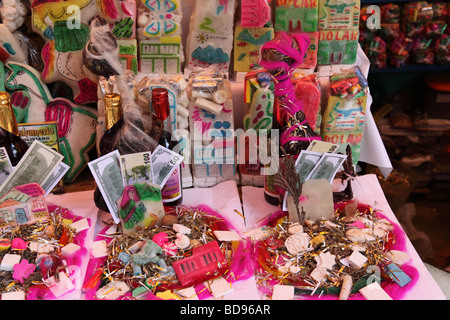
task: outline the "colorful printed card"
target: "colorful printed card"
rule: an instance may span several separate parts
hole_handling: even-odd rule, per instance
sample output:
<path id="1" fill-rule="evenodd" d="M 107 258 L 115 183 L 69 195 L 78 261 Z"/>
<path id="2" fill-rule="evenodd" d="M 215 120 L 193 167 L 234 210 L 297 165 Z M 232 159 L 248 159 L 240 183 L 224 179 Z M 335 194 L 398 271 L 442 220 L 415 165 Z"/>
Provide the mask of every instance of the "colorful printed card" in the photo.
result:
<path id="1" fill-rule="evenodd" d="M 359 33 L 358 28 L 354 30 L 323 30 L 319 31 L 318 52 L 317 65 L 341 64 L 354 64 L 356 60 L 358 47 L 358 39 Z"/>
<path id="2" fill-rule="evenodd" d="M 274 31 L 272 27 L 260 28 L 245 28 L 241 26 L 236 26 L 235 30 L 234 53 L 234 70 L 240 72 L 247 72 L 251 70 L 253 65 L 258 64 L 260 57 L 260 50 L 263 44 L 273 39 L 274 35 Z"/>
<path id="3" fill-rule="evenodd" d="M 360 7 L 360 0 L 319 0 L 319 30 L 330 29 L 358 29 L 359 25 Z"/>
<path id="4" fill-rule="evenodd" d="M 275 31 L 298 32 L 313 32 L 317 31 L 318 21 L 318 5 L 317 0 L 278 0 L 276 1 L 275 18 Z"/>

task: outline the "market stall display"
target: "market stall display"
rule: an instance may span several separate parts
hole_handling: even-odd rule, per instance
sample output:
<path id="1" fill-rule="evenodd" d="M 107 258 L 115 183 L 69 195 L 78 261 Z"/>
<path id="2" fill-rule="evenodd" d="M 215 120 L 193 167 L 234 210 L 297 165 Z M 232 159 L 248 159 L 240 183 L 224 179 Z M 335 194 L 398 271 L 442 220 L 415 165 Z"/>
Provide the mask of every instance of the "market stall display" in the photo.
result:
<path id="1" fill-rule="evenodd" d="M 33 0 L 29 11 L 19 2 L 9 1 L 1 8 L 0 41 L 0 90 L 5 92 L 2 112 L 10 121 L 0 121 L 2 142 L 7 142 L 0 152 L 0 292 L 2 300 L 13 299 L 155 300 L 272 299 L 403 299 L 428 277 L 398 222 L 366 197 L 365 187 L 375 189 L 370 180 L 357 176 L 356 165 L 371 154 L 364 142 L 375 136 L 375 144 L 383 154 L 370 113 L 371 98 L 367 81 L 368 63 L 360 61 L 359 34 L 360 2 L 235 0 L 149 0 L 145 1 L 77 0 L 51 2 Z M 81 175 L 91 177 L 94 185 L 86 193 L 65 193 L 62 183 L 75 184 Z M 18 152 L 9 147 L 11 136 L 25 146 Z M 444 60 L 445 37 L 435 42 Z M 377 52 L 384 48 L 381 38 L 369 48 Z M 432 298 L 443 297 L 431 280 Z M 416 46 L 425 53 L 429 44 L 418 40 Z M 442 26 L 438 22 L 427 28 L 438 33 Z M 24 133 L 19 136 L 16 122 L 20 123 Z M 430 58 L 417 52 L 416 60 Z M 39 37 L 37 44 L 30 40 L 33 34 Z M 383 13 L 390 19 L 396 10 Z M 416 18 L 409 8 L 408 19 Z M 445 9 L 438 5 L 435 12 Z"/>

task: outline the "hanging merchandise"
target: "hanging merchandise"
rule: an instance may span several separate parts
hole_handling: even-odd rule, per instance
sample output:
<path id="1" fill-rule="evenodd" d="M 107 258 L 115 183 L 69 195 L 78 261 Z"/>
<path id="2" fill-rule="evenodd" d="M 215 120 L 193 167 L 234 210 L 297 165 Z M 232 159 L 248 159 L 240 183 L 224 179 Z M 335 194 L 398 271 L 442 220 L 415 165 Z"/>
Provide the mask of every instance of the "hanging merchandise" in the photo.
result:
<path id="1" fill-rule="evenodd" d="M 360 69 L 357 66 L 337 74 L 330 76 L 330 88 L 327 106 L 323 114 L 322 129 L 322 136 L 324 141 L 339 144 L 340 146 L 339 152 L 345 153 L 346 146 L 350 145 L 352 150 L 353 164 L 357 164 L 359 159 L 360 150 L 366 113 L 366 108 L 368 84 Z"/>

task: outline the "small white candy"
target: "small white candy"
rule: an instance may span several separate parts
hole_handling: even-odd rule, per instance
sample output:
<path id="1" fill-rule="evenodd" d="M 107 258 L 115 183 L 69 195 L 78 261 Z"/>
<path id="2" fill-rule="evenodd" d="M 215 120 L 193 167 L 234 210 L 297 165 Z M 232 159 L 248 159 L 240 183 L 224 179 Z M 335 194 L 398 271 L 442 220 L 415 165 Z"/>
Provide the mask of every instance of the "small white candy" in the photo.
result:
<path id="1" fill-rule="evenodd" d="M 188 288 L 178 289 L 174 290 L 176 294 L 182 298 L 184 300 L 199 300 L 199 299 L 195 290 L 194 287 L 186 287 Z"/>
<path id="2" fill-rule="evenodd" d="M 75 288 L 75 286 L 72 282 L 67 276 L 64 272 L 59 272 L 58 275 L 58 282 L 55 278 L 55 276 L 53 276 L 45 280 L 44 281 L 45 284 L 53 294 L 56 298 L 57 297 L 64 295 L 64 294 L 69 292 Z"/>
<path id="3" fill-rule="evenodd" d="M 349 275 L 344 275 L 341 290 L 339 296 L 339 300 L 347 300 L 351 292 L 351 289 L 353 284 L 352 277 Z"/>
<path id="4" fill-rule="evenodd" d="M 92 249 L 91 253 L 94 258 L 98 258 L 107 256 L 108 254 L 106 241 L 102 240 L 98 241 L 93 242 Z"/>
<path id="5" fill-rule="evenodd" d="M 55 250 L 55 247 L 51 245 L 46 243 L 42 243 L 35 241 L 29 243 L 29 249 L 40 254 L 45 253 L 49 253 Z"/>
<path id="6" fill-rule="evenodd" d="M 139 27 L 143 27 L 147 24 L 148 18 L 148 16 L 144 14 L 143 14 L 139 15 L 139 16 L 137 20 L 137 23 Z"/>
<path id="7" fill-rule="evenodd" d="M 315 280 L 318 282 L 320 282 L 324 279 L 325 279 L 328 273 L 327 269 L 323 267 L 317 267 L 311 272 L 310 276 Z"/>
<path id="8" fill-rule="evenodd" d="M 217 278 L 216 278 L 211 281 L 207 281 L 202 284 L 210 291 L 214 298 L 219 298 L 234 291 L 231 284 L 222 277 L 221 276 Z"/>
<path id="9" fill-rule="evenodd" d="M 374 282 L 359 290 L 359 291 L 363 296 L 365 299 L 370 300 L 392 300 L 392 299 L 376 281 Z"/>
<path id="10" fill-rule="evenodd" d="M 348 257 L 348 261 L 351 266 L 357 269 L 359 269 L 366 263 L 368 259 L 363 255 L 357 251 L 353 251 L 351 255 Z"/>
<path id="11" fill-rule="evenodd" d="M 195 103 L 196 106 L 214 114 L 218 114 L 223 110 L 223 106 L 206 99 L 202 98 L 198 98 Z"/>
<path id="12" fill-rule="evenodd" d="M 293 300 L 294 298 L 294 287 L 292 286 L 284 285 L 280 285 L 276 284 L 278 285 L 274 285 L 273 289 L 272 300 Z"/>
<path id="13" fill-rule="evenodd" d="M 290 236 L 286 239 L 285 244 L 287 250 L 290 254 L 294 255 L 300 252 L 304 251 L 308 248 L 310 239 L 309 236 L 305 233 L 297 233 Z"/>
<path id="14" fill-rule="evenodd" d="M 292 235 L 294 234 L 303 232 L 303 227 L 302 225 L 298 223 L 295 223 L 291 225 L 288 228 L 288 233 Z"/>
<path id="15" fill-rule="evenodd" d="M 0 266 L 0 270 L 7 271 L 13 271 L 14 267 L 14 265 L 20 263 L 21 257 L 21 255 L 13 254 L 5 254 L 3 258 Z"/>
<path id="16" fill-rule="evenodd" d="M 227 100 L 228 96 L 226 91 L 224 90 L 216 90 L 212 95 L 212 99 L 215 103 L 219 104 L 223 104 Z"/>
<path id="17" fill-rule="evenodd" d="M 351 229 L 347 231 L 345 235 L 347 239 L 348 239 L 353 242 L 355 242 L 362 243 L 366 241 L 366 234 L 360 229 Z"/>
<path id="18" fill-rule="evenodd" d="M 70 226 L 70 227 L 75 229 L 76 233 L 80 232 L 89 228 L 89 226 L 88 219 L 84 218 L 80 220 L 72 223 Z"/>
<path id="19" fill-rule="evenodd" d="M 184 250 L 182 249 L 187 249 L 190 245 L 190 239 L 185 235 L 181 233 L 178 233 L 176 234 L 177 238 L 174 242 L 177 247 L 178 248 Z"/>
<path id="20" fill-rule="evenodd" d="M 26 300 L 25 296 L 25 292 L 23 291 L 15 291 L 13 292 L 7 292 L 2 294 L 1 296 L 1 300 Z"/>
<path id="21" fill-rule="evenodd" d="M 66 257 L 68 257 L 72 256 L 78 252 L 81 248 L 79 245 L 72 243 L 71 243 L 61 248 L 61 254 Z"/>
<path id="22" fill-rule="evenodd" d="M 125 282 L 119 281 L 112 281 L 107 284 L 96 292 L 96 297 L 99 299 L 111 300 L 115 300 L 126 293 L 130 290 L 128 286 Z"/>
<path id="23" fill-rule="evenodd" d="M 217 230 L 213 232 L 216 238 L 220 241 L 241 241 L 242 239 L 236 231 L 223 231 Z"/>
<path id="24" fill-rule="evenodd" d="M 189 234 L 191 233 L 191 229 L 183 225 L 174 223 L 172 227 L 175 232 L 185 234 Z"/>
<path id="25" fill-rule="evenodd" d="M 395 264 L 402 265 L 410 261 L 411 260 L 410 256 L 406 253 L 402 251 L 396 250 L 391 250 L 385 254 L 385 257 Z"/>

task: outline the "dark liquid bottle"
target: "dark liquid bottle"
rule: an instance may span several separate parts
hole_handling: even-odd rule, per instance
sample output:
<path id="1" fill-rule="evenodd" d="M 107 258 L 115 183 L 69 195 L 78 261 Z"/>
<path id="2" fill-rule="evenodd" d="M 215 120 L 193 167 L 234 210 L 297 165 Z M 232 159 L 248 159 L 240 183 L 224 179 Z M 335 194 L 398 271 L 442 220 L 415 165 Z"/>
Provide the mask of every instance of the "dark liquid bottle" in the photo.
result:
<path id="1" fill-rule="evenodd" d="M 13 167 L 15 167 L 28 149 L 28 145 L 18 136 L 18 127 L 14 112 L 10 100 L 10 95 L 6 92 L 0 92 L 0 147 L 5 147 L 7 153 Z"/>
<path id="2" fill-rule="evenodd" d="M 159 144 L 168 149 L 172 150 L 177 145 L 177 141 L 173 141 L 171 132 L 164 130 L 164 121 L 169 118 L 170 114 L 169 98 L 167 89 L 161 88 L 156 88 L 152 90 L 152 114 L 154 130 L 161 131 L 152 133 L 152 136 L 159 136 Z M 181 164 L 172 174 L 161 191 L 163 202 L 165 206 L 175 206 L 182 203 L 182 189 L 181 168 Z"/>
<path id="3" fill-rule="evenodd" d="M 113 151 L 118 149 L 118 142 L 120 138 L 119 135 L 120 135 L 124 125 L 123 113 L 120 94 L 115 93 L 105 94 L 104 100 L 105 104 L 105 132 L 100 141 L 100 152 L 101 156 L 105 155 Z M 98 187 L 94 190 L 94 202 L 98 208 L 109 213 L 109 210 L 103 197 Z"/>

